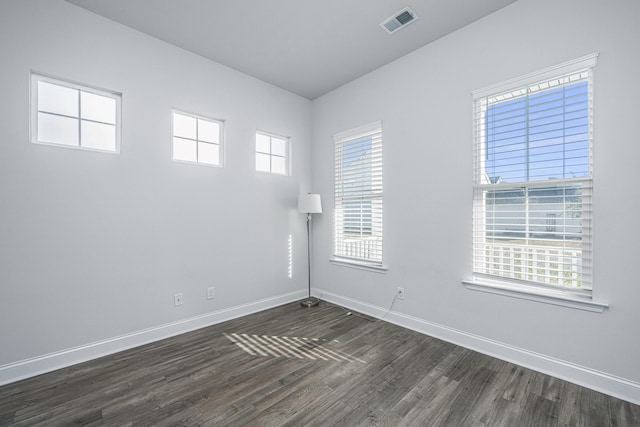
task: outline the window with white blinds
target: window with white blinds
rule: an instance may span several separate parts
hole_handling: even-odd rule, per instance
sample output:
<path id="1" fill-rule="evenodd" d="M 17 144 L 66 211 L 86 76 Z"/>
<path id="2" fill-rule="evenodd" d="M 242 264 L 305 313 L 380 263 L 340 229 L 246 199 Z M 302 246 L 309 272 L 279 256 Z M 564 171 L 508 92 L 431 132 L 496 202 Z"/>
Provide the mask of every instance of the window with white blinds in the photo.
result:
<path id="1" fill-rule="evenodd" d="M 590 294 L 592 285 L 592 203 L 592 123 L 593 119 L 592 72 L 598 56 L 592 55 L 495 86 L 474 92 L 474 151 L 473 268 L 476 279 L 488 278 L 516 284 L 558 289 L 580 294 Z"/>
<path id="2" fill-rule="evenodd" d="M 334 258 L 373 265 L 382 265 L 383 205 L 382 161 L 382 122 L 376 122 L 362 127 L 334 135 L 335 147 L 335 233 Z"/>

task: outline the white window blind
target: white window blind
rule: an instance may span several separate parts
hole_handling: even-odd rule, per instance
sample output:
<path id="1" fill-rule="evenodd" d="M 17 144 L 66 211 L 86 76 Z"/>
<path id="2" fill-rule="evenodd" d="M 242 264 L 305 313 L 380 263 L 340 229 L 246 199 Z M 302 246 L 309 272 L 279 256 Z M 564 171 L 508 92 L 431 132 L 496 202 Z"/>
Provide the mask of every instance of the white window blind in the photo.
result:
<path id="1" fill-rule="evenodd" d="M 587 57 L 474 93 L 474 185 L 473 224 L 473 267 L 476 278 L 486 278 L 589 294 L 592 286 L 592 121 L 593 116 L 592 73 L 597 55 Z"/>
<path id="2" fill-rule="evenodd" d="M 335 147 L 335 210 L 334 255 L 337 259 L 341 259 L 375 265 L 382 265 L 383 205 L 382 160 L 382 122 L 376 122 L 362 127 L 334 135 Z"/>

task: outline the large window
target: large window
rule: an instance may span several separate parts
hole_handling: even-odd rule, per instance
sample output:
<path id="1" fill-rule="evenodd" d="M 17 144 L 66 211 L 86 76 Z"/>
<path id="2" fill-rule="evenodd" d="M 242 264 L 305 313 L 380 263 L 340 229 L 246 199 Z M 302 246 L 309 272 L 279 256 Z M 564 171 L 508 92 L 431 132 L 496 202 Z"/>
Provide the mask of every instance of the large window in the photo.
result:
<path id="1" fill-rule="evenodd" d="M 173 160 L 203 164 L 221 166 L 223 157 L 223 122 L 187 113 L 177 111 L 173 111 Z"/>
<path id="2" fill-rule="evenodd" d="M 496 86 L 474 92 L 474 194 L 473 217 L 473 267 L 476 278 L 492 279 L 519 285 L 527 285 L 590 294 L 592 283 L 591 261 L 592 255 L 591 193 L 592 189 L 592 72 L 597 57 L 593 55 Z"/>
<path id="3" fill-rule="evenodd" d="M 335 236 L 334 255 L 337 259 L 374 265 L 382 265 L 382 229 L 383 197 L 382 174 L 382 126 L 379 121 L 366 126 L 335 135 Z"/>
<path id="4" fill-rule="evenodd" d="M 32 73 L 31 78 L 31 138 L 32 142 L 92 150 L 114 152 L 119 152 L 120 146 L 120 116 L 121 94 L 97 89 L 55 79 Z"/>
<path id="5" fill-rule="evenodd" d="M 256 132 L 256 170 L 273 174 L 285 175 L 289 175 L 289 138 L 261 132 Z"/>

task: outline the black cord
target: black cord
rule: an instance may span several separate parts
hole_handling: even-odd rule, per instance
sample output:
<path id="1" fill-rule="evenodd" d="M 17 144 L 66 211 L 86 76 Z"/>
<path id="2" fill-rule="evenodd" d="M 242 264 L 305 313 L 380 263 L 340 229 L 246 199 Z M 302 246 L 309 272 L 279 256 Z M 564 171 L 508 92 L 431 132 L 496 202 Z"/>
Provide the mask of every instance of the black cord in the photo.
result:
<path id="1" fill-rule="evenodd" d="M 397 292 L 396 293 L 394 297 L 388 310 L 387 311 L 379 320 L 383 320 L 389 313 L 391 311 L 394 304 L 400 294 L 401 293 Z"/>
<path id="2" fill-rule="evenodd" d="M 365 316 L 355 313 L 348 309 L 343 306 L 336 305 L 345 311 L 348 316 L 354 316 L 373 322 L 383 321 L 385 317 L 389 314 L 393 307 L 399 295 L 399 292 L 396 292 L 390 306 L 383 316 L 379 318 L 371 318 L 371 316 Z M 316 297 L 318 301 L 322 301 L 321 297 Z M 335 305 L 337 304 L 332 304 Z"/>

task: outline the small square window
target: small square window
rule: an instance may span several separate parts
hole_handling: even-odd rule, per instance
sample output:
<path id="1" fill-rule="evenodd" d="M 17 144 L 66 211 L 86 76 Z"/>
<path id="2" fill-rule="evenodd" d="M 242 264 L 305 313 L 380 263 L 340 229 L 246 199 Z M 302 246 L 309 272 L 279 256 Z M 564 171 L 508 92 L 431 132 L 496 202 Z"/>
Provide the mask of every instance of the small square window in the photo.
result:
<path id="1" fill-rule="evenodd" d="M 281 175 L 289 175 L 289 138 L 260 132 L 256 132 L 256 170 L 262 172 Z"/>
<path id="2" fill-rule="evenodd" d="M 223 122 L 218 120 L 203 117 L 173 110 L 173 159 L 179 161 L 195 163 L 218 166 L 222 166 L 223 152 Z"/>
<path id="3" fill-rule="evenodd" d="M 121 94 L 84 86 L 31 73 L 31 142 L 49 144 L 91 150 L 114 152 L 119 152 L 120 144 L 120 122 Z"/>

